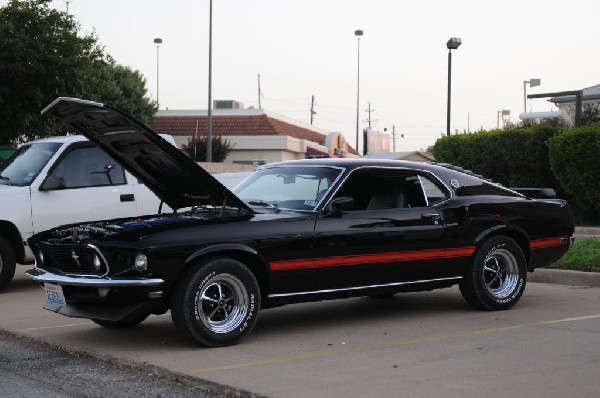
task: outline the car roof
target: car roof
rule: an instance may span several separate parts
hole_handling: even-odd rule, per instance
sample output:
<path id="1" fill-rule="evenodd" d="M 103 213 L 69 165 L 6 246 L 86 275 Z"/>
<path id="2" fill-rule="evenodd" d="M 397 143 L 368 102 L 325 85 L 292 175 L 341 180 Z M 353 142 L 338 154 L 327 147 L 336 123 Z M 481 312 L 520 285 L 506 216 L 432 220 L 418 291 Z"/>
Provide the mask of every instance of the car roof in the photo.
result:
<path id="1" fill-rule="evenodd" d="M 316 166 L 342 167 L 349 170 L 366 167 L 397 168 L 402 168 L 425 171 L 432 173 L 444 183 L 448 187 L 454 187 L 457 182 L 458 186 L 471 185 L 477 185 L 485 183 L 494 185 L 504 190 L 509 191 L 515 195 L 522 196 L 522 195 L 491 180 L 467 170 L 448 164 L 428 162 L 417 162 L 400 160 L 380 159 L 354 158 L 322 158 L 320 159 L 312 159 L 296 160 L 273 163 L 260 167 L 259 169 L 284 166 L 302 166 L 307 165 Z"/>
<path id="2" fill-rule="evenodd" d="M 68 135 L 64 136 L 57 136 L 39 139 L 30 142 L 33 143 L 58 143 L 62 144 L 66 143 L 82 141 L 87 141 L 87 137 L 86 139 L 83 135 Z"/>

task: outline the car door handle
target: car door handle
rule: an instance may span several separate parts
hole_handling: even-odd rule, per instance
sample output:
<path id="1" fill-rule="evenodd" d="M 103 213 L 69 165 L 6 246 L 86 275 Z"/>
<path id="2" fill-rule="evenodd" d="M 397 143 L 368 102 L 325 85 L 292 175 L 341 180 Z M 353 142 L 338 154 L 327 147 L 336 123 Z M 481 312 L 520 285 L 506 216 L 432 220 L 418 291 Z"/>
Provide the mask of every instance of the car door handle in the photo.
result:
<path id="1" fill-rule="evenodd" d="M 120 197 L 120 201 L 123 202 L 129 202 L 134 201 L 134 194 L 121 194 Z"/>

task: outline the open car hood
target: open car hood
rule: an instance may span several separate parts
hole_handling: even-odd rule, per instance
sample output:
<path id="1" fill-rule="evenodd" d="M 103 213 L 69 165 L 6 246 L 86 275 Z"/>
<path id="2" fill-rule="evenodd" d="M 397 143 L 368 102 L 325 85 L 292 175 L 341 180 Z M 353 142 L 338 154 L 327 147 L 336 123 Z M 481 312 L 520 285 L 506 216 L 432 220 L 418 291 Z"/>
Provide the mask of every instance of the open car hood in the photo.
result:
<path id="1" fill-rule="evenodd" d="M 132 174 L 138 178 L 172 209 L 203 205 L 224 206 L 232 207 L 252 212 L 248 206 L 207 172 L 179 150 L 143 124 L 121 111 L 110 106 L 90 101 L 72 98 L 59 97 L 43 110 L 42 114 L 50 114 L 61 120 L 97 144 Z"/>

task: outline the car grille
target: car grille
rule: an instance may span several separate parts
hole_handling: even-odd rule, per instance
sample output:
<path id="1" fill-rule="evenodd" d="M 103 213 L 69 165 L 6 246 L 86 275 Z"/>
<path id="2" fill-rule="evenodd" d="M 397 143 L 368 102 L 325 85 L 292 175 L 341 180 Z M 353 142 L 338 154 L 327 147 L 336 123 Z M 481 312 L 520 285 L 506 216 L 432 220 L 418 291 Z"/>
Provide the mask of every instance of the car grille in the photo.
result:
<path id="1" fill-rule="evenodd" d="M 55 269 L 65 273 L 80 274 L 90 274 L 103 275 L 108 271 L 105 263 L 101 259 L 101 266 L 97 271 L 94 267 L 94 255 L 97 254 L 95 250 L 89 247 L 73 244 L 52 244 L 44 242 L 39 242 L 39 248 L 44 257 L 42 268 Z"/>

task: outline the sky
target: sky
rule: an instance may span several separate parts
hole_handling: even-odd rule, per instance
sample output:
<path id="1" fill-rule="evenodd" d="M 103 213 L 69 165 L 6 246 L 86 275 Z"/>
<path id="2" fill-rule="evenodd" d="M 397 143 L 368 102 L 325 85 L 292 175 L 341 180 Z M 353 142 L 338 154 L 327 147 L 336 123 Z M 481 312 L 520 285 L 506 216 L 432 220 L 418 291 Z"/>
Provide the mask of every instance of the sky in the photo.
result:
<path id="1" fill-rule="evenodd" d="M 315 126 L 328 131 L 342 132 L 353 147 L 356 140 L 357 65 L 358 45 L 354 30 L 364 30 L 360 43 L 360 129 L 367 126 L 369 102 L 372 109 L 372 128 L 379 131 L 396 129 L 396 151 L 427 149 L 446 131 L 448 60 L 447 40 L 452 37 L 462 38 L 462 46 L 452 52 L 452 93 L 451 132 L 496 128 L 498 110 L 510 110 L 510 121 L 516 122 L 524 106 L 523 80 L 541 78 L 540 87 L 527 88 L 528 95 L 580 89 L 600 84 L 600 50 L 597 23 L 600 2 L 585 0 L 506 0 L 499 2 L 464 0 L 395 1 L 391 0 L 213 0 L 213 59 L 212 99 L 236 99 L 246 106 L 258 107 L 258 77 L 260 73 L 263 109 L 309 123 L 311 96 L 315 96 Z M 81 25 L 82 33 L 95 32 L 108 53 L 119 63 L 140 71 L 146 77 L 149 95 L 156 100 L 157 84 L 157 52 L 153 39 L 162 37 L 163 43 L 159 50 L 159 100 L 161 109 L 208 109 L 209 0 L 70 0 L 69 11 Z M 528 111 L 557 110 L 545 99 L 527 100 Z M 54 0 L 50 6 L 66 11 L 65 0 Z M 0 0 L 0 7 L 8 2 Z"/>

